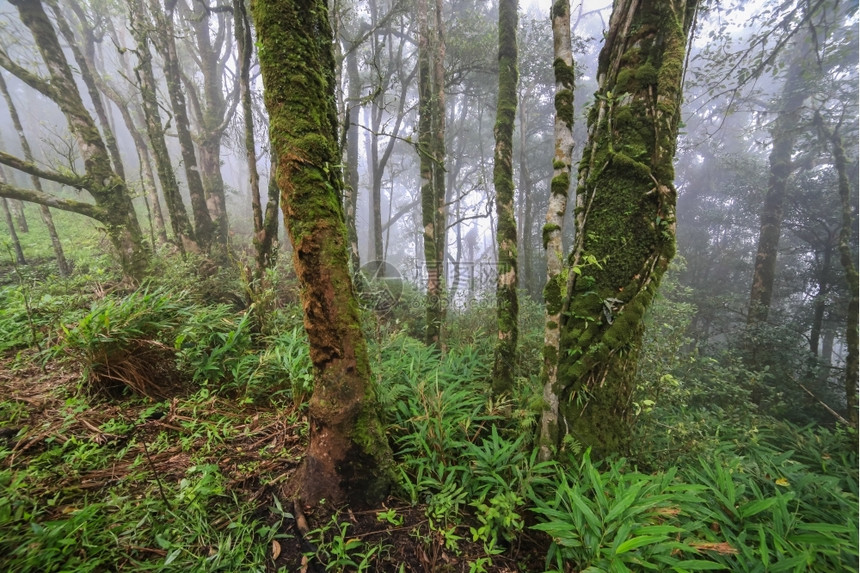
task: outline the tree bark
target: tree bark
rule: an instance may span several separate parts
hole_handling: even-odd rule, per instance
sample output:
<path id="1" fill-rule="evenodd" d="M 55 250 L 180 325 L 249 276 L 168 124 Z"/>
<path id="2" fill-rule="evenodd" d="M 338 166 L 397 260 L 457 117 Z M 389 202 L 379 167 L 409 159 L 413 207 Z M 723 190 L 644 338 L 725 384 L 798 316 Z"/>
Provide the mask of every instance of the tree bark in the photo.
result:
<path id="1" fill-rule="evenodd" d="M 282 206 L 294 249 L 293 260 L 302 288 L 302 299 L 316 385 L 309 405 L 310 444 L 298 478 L 299 494 L 304 501 L 312 504 L 323 498 L 336 505 L 344 502 L 373 504 L 384 498 L 391 483 L 391 453 L 380 422 L 371 378 L 366 344 L 360 326 L 359 308 L 348 265 L 347 242 L 340 194 L 343 185 L 337 139 L 331 28 L 324 0 L 255 0 L 251 6 L 260 45 L 260 60 L 264 86 L 264 99 L 269 112 L 271 144 L 278 152 L 278 182 L 282 192 Z"/>
<path id="2" fill-rule="evenodd" d="M 673 160 L 680 117 L 681 89 L 687 43 L 696 10 L 696 0 L 619 0 L 615 4 L 598 64 L 598 90 L 595 103 L 589 114 L 589 138 L 582 161 L 577 196 L 577 236 L 570 262 L 567 298 L 559 355 L 557 398 L 566 433 L 582 445 L 592 447 L 597 455 L 625 450 L 630 433 L 630 413 L 637 359 L 641 344 L 644 318 L 675 249 L 675 191 Z"/>
<path id="3" fill-rule="evenodd" d="M 344 192 L 344 203 L 352 276 L 356 276 L 360 269 L 360 257 L 357 226 L 356 225 L 359 184 L 359 171 L 358 167 L 359 155 L 359 119 L 361 92 L 360 79 L 356 46 L 350 42 L 346 56 L 346 63 L 348 87 L 346 120 L 347 118 L 345 161 L 347 174 Z"/>
<path id="4" fill-rule="evenodd" d="M 549 203 L 542 234 L 547 263 L 546 282 L 544 289 L 545 308 L 543 361 L 541 370 L 544 404 L 541 417 L 540 444 L 540 457 L 546 461 L 554 455 L 560 439 L 558 423 L 559 415 L 559 397 L 564 387 L 558 380 L 558 366 L 564 293 L 567 278 L 564 273 L 564 257 L 562 240 L 564 223 L 571 183 L 573 140 L 575 68 L 573 63 L 570 24 L 570 0 L 555 0 L 551 13 L 552 19 L 555 85 L 555 100 L 553 176 L 551 183 Z"/>
<path id="5" fill-rule="evenodd" d="M 119 257 L 124 273 L 133 278 L 140 279 L 144 274 L 150 255 L 143 237 L 125 181 L 113 170 L 108 152 L 95 123 L 84 105 L 56 34 L 39 0 L 12 0 L 12 4 L 17 7 L 21 20 L 30 30 L 51 77 L 48 87 L 34 82 L 36 89 L 47 89 L 47 94 L 60 108 L 67 119 L 71 132 L 74 136 L 86 170 L 86 187 L 103 213 L 108 235 Z"/>
<path id="6" fill-rule="evenodd" d="M 13 125 L 18 135 L 20 144 L 26 161 L 30 163 L 34 163 L 33 155 L 15 104 L 8 89 L 4 78 L 0 73 L 0 89 L 6 102 Z M 56 230 L 50 210 L 44 205 L 40 205 L 40 214 L 49 234 L 57 262 L 59 272 L 64 278 L 70 274 L 70 268 L 66 259 L 62 245 Z M 33 188 L 39 192 L 43 192 L 40 178 L 31 174 L 31 181 Z"/>
<path id="7" fill-rule="evenodd" d="M 496 113 L 494 163 L 493 177 L 496 197 L 498 255 L 497 266 L 497 312 L 498 340 L 495 348 L 492 378 L 492 389 L 495 396 L 513 391 L 518 331 L 517 264 L 517 230 L 514 212 L 513 155 L 513 134 L 517 108 L 517 85 L 518 81 L 517 50 L 518 0 L 499 0 L 498 60 L 498 100 Z"/>

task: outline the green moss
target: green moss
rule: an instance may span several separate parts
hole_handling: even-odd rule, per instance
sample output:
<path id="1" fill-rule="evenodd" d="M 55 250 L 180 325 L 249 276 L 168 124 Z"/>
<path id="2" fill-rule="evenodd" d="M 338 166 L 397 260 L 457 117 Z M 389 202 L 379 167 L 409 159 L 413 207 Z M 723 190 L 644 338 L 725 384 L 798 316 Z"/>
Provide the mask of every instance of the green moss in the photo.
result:
<path id="1" fill-rule="evenodd" d="M 563 89 L 556 92 L 554 101 L 555 103 L 555 110 L 559 117 L 563 119 L 568 126 L 572 125 L 574 114 L 574 100 L 573 91 L 569 89 Z"/>
<path id="2" fill-rule="evenodd" d="M 551 193 L 554 195 L 568 196 L 570 185 L 570 178 L 569 173 L 564 172 L 552 178 L 551 185 Z"/>
<path id="3" fill-rule="evenodd" d="M 554 76 L 557 83 L 562 85 L 562 87 L 568 90 L 572 89 L 575 83 L 575 70 L 574 66 L 566 64 L 561 58 L 556 58 L 553 62 Z"/>
<path id="4" fill-rule="evenodd" d="M 543 226 L 542 231 L 542 235 L 543 245 L 544 249 L 546 249 L 552 233 L 556 232 L 561 230 L 561 227 L 556 224 L 548 223 Z"/>
<path id="5" fill-rule="evenodd" d="M 658 71 L 650 62 L 646 62 L 635 70 L 635 77 L 639 84 L 644 87 L 658 83 Z"/>
<path id="6" fill-rule="evenodd" d="M 568 164 L 562 160 L 554 159 L 553 162 L 553 169 L 556 170 L 560 170 L 568 168 Z"/>

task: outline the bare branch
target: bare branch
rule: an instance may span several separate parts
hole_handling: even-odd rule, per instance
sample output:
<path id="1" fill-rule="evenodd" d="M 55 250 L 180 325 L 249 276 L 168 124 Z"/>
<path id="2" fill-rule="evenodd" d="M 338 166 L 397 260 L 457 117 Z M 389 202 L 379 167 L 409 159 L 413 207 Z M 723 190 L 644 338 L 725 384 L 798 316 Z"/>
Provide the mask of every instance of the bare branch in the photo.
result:
<path id="1" fill-rule="evenodd" d="M 1 151 L 0 152 L 0 163 L 31 175 L 52 181 L 78 189 L 88 189 L 88 179 L 74 174 L 65 174 L 54 171 L 50 171 L 42 169 L 32 162 L 29 162 Z"/>
<path id="2" fill-rule="evenodd" d="M 63 199 L 50 194 L 29 189 L 25 189 L 17 187 L 0 182 L 0 197 L 19 200 L 43 205 L 61 210 L 80 214 L 102 222 L 106 221 L 106 214 L 102 209 L 95 205 L 70 199 Z"/>

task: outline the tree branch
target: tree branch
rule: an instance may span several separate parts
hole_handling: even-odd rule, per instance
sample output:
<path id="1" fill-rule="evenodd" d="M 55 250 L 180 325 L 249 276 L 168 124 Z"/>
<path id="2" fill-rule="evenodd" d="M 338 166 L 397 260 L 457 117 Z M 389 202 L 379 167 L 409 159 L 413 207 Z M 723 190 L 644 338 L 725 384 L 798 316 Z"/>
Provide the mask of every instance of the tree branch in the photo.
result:
<path id="1" fill-rule="evenodd" d="M 29 86 L 38 91 L 47 97 L 53 99 L 51 87 L 49 82 L 26 69 L 11 60 L 4 50 L 0 48 L 0 67 L 4 68 Z"/>
<path id="2" fill-rule="evenodd" d="M 30 202 L 86 216 L 96 220 L 102 222 L 106 219 L 106 214 L 102 209 L 95 205 L 74 200 L 60 198 L 50 194 L 33 190 L 20 188 L 0 182 L 0 197 Z"/>
<path id="3" fill-rule="evenodd" d="M 35 164 L 21 159 L 1 151 L 0 152 L 0 163 L 31 175 L 52 181 L 78 189 L 88 189 L 88 178 L 72 174 L 66 174 L 42 169 Z"/>

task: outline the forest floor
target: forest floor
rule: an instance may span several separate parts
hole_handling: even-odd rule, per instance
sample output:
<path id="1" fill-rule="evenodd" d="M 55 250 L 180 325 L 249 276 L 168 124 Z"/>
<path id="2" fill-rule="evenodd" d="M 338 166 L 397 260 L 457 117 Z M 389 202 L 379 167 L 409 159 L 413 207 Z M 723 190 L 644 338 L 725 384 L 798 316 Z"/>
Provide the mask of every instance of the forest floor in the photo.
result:
<path id="1" fill-rule="evenodd" d="M 408 571 L 509 571 L 542 570 L 548 542 L 526 532 L 490 561 L 482 544 L 472 542 L 467 523 L 453 527 L 447 537 L 429 525 L 424 506 L 390 497 L 382 507 L 361 511 L 354 509 L 296 507 L 281 494 L 300 462 L 306 443 L 307 422 L 300 406 L 262 408 L 204 394 L 180 395 L 161 402 L 133 396 L 81 396 L 81 371 L 57 361 L 42 362 L 36 351 L 0 354 L 0 452 L 0 468 L 24 476 L 27 497 L 37 505 L 41 523 L 58 523 L 89 505 L 117 497 L 126 500 L 149 500 L 152 513 L 167 507 L 182 515 L 181 501 L 192 505 L 195 495 L 175 496 L 187 486 L 191 475 L 218 474 L 217 486 L 196 489 L 212 532 L 228 532 L 236 525 L 223 507 L 226 499 L 251 510 L 247 520 L 279 529 L 258 542 L 266 544 L 266 570 L 311 572 L 331 570 Z M 130 524 L 119 521 L 124 511 L 111 512 L 102 525 L 116 532 L 111 570 L 172 569 L 156 565 L 169 563 L 172 547 L 154 534 L 148 544 L 141 541 L 147 537 L 122 535 Z M 211 556 L 221 544 L 202 535 L 190 536 L 188 550 Z"/>

